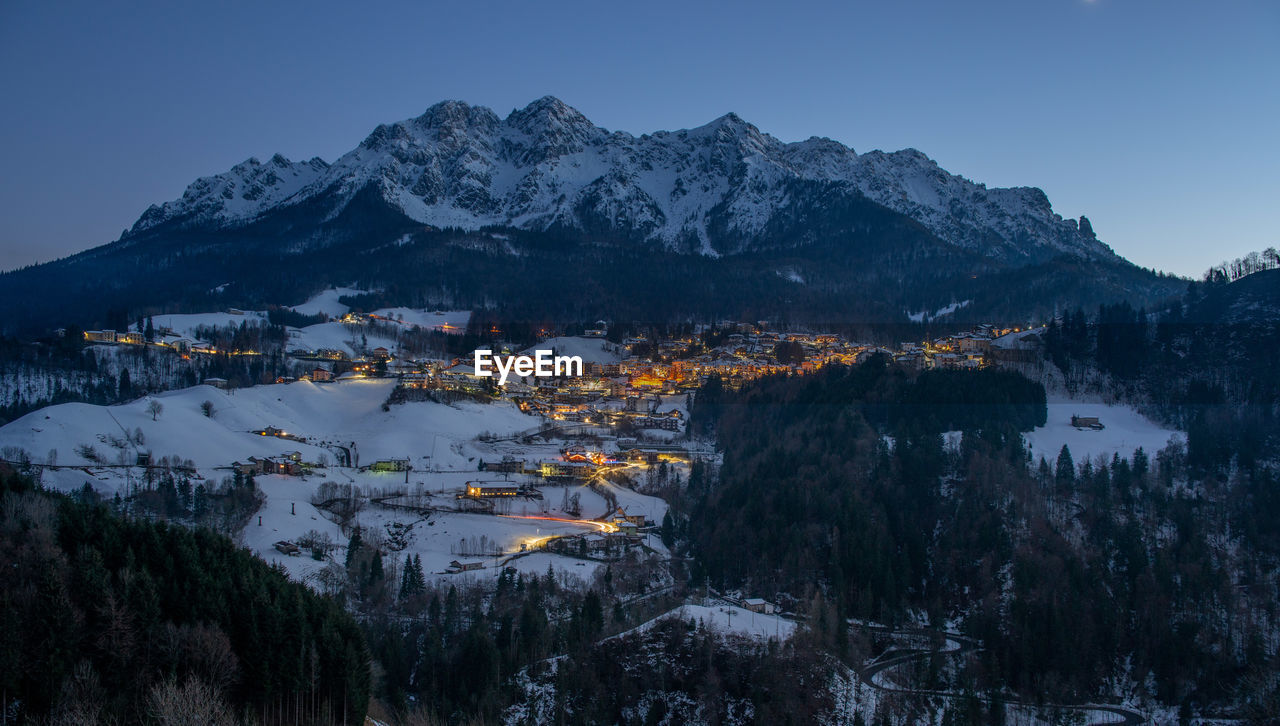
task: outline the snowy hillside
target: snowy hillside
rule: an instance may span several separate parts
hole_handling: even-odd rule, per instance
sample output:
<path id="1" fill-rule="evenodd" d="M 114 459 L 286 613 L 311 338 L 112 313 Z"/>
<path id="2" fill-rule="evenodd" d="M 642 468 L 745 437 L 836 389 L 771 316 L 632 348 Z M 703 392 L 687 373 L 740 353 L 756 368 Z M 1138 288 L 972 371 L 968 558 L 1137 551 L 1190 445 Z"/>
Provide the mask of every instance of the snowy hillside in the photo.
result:
<path id="1" fill-rule="evenodd" d="M 395 384 L 395 380 L 353 380 L 335 384 L 313 384 L 305 381 L 287 385 L 258 386 L 230 391 L 201 386 L 157 394 L 124 405 L 108 407 L 74 403 L 48 407 L 21 418 L 0 429 L 0 445 L 20 447 L 34 453 L 39 464 L 47 450 L 58 449 L 60 465 L 88 465 L 92 463 L 72 451 L 79 443 L 99 446 L 98 434 L 119 435 L 141 429 L 146 444 L 134 448 L 191 459 L 202 472 L 253 456 L 274 455 L 290 451 L 302 451 L 306 460 L 314 460 L 327 450 L 286 439 L 258 436 L 249 433 L 271 426 L 315 441 L 356 442 L 362 459 L 409 456 L 418 460 L 431 453 L 433 436 L 461 443 L 483 431 L 515 431 L 530 428 L 530 419 L 511 406 L 463 404 L 454 407 L 431 403 L 419 403 L 380 410 Z M 436 448 L 440 466 L 467 466 L 467 459 L 442 442 Z M 163 412 L 154 419 L 146 408 L 153 399 L 163 405 Z M 205 417 L 199 407 L 205 400 L 213 403 L 213 416 Z M 71 470 L 68 485 L 79 486 L 82 476 Z"/>
<path id="2" fill-rule="evenodd" d="M 195 181 L 180 199 L 147 209 L 129 235 L 163 227 L 236 227 L 274 211 L 305 203 L 319 206 L 328 219 L 336 216 L 360 193 L 368 188 L 413 220 L 437 227 L 478 228 L 497 225 L 532 230 L 562 228 L 658 242 L 672 248 L 714 256 L 736 252 L 763 242 L 769 223 L 802 201 L 796 183 L 832 185 L 846 195 L 861 196 L 918 221 L 946 243 L 1011 263 L 1041 260 L 1063 253 L 1081 258 L 1113 258 L 1111 251 L 1094 237 L 1090 226 L 1057 216 L 1042 191 L 1032 188 L 992 189 L 947 172 L 917 150 L 859 153 L 827 138 L 785 144 L 731 113 L 697 128 L 636 136 L 602 129 L 556 98 L 544 97 L 502 119 L 489 109 L 451 100 L 438 103 L 416 118 L 377 127 L 358 147 L 329 165 L 318 159 L 295 164 L 277 155 L 264 164 L 252 158 L 223 174 Z"/>
<path id="3" fill-rule="evenodd" d="M 353 288 L 342 287 L 323 290 L 299 305 L 292 306 L 293 311 L 306 315 L 314 315 L 322 313 L 331 317 L 339 317 L 351 311 L 349 307 L 339 301 L 339 297 L 363 294 L 368 291 Z"/>
<path id="4" fill-rule="evenodd" d="M 162 338 L 170 332 L 175 336 L 186 338 L 196 338 L 196 328 L 223 328 L 245 324 L 252 326 L 267 325 L 267 314 L 261 311 L 243 311 L 235 314 L 228 312 L 181 314 L 166 314 L 151 316 L 150 319 L 157 333 L 163 333 Z M 145 332 L 135 324 L 130 327 L 137 332 Z"/>
<path id="5" fill-rule="evenodd" d="M 204 385 L 150 396 L 117 407 L 74 403 L 47 407 L 0 427 L 0 446 L 7 458 L 20 452 L 41 467 L 44 485 L 70 492 L 87 484 L 107 496 L 138 486 L 145 469 L 135 466 L 139 453 L 192 462 L 196 480 L 219 482 L 232 476 L 231 462 L 298 452 L 302 461 L 316 465 L 307 476 L 258 476 L 258 487 L 267 500 L 243 532 L 244 543 L 268 561 L 281 563 L 299 579 L 318 573 L 326 564 L 304 556 L 284 556 L 273 547 L 279 540 L 295 540 L 313 529 L 341 545 L 349 535 L 312 503 L 312 496 L 326 480 L 374 492 L 401 488 L 434 511 L 429 515 L 402 509 L 369 507 L 359 514 L 361 526 L 384 534 L 404 530 L 402 553 L 419 555 L 428 573 L 442 573 L 455 558 L 459 540 L 486 541 L 506 554 L 500 559 L 487 558 L 483 570 L 465 574 L 470 578 L 493 577 L 495 564 L 520 553 L 520 544 L 553 535 L 595 532 L 597 527 L 565 520 L 575 518 L 559 508 L 572 495 L 579 499 L 583 518 L 611 515 L 610 504 L 597 490 L 578 484 L 540 487 L 544 499 L 509 502 L 509 517 L 452 511 L 466 482 L 480 478 L 478 460 L 498 460 L 509 454 L 557 458 L 558 444 L 519 447 L 511 443 L 483 443 L 475 440 L 481 433 L 506 434 L 527 430 L 537 422 L 510 404 L 414 402 L 382 408 L 396 381 L 391 380 L 354 380 L 337 383 L 270 385 L 226 391 Z M 538 553 L 527 563 L 515 558 L 511 566 L 545 572 L 549 565 L 589 581 L 596 565 L 550 553 Z M 664 501 L 617 487 L 613 497 L 627 511 L 659 522 L 667 509 Z M 360 470 L 378 459 L 409 459 L 411 473 L 380 473 Z M 280 429 L 293 439 L 254 433 L 268 427 Z M 337 466 L 342 451 L 350 452 L 354 466 Z M 206 401 L 213 407 L 209 417 L 201 408 Z M 161 406 L 154 416 L 149 407 L 153 401 Z"/>

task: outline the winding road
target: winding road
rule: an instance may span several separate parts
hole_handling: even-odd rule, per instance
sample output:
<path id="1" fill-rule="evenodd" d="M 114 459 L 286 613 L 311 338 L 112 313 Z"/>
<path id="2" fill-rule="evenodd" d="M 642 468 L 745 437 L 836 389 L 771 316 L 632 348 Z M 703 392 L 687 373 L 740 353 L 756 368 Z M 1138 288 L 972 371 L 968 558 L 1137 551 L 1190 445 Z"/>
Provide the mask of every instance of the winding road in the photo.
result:
<path id="1" fill-rule="evenodd" d="M 884 672 L 911 662 L 927 659 L 938 653 L 954 656 L 981 649 L 979 641 L 959 634 L 946 632 L 942 633 L 921 629 L 901 629 L 895 630 L 881 626 L 856 625 L 863 630 L 894 635 L 934 638 L 940 635 L 944 638 L 944 648 L 891 648 L 863 665 L 857 671 L 860 679 L 874 689 L 884 692 L 918 696 L 958 699 L 965 695 L 947 691 L 904 688 L 880 683 L 877 678 Z M 1030 708 L 1053 708 L 1095 714 L 1100 712 L 1116 716 L 1119 720 L 1092 721 L 1090 726 L 1114 726 L 1118 724 L 1137 726 L 1150 722 L 1142 713 L 1120 706 L 1100 704 L 1078 704 L 1066 705 L 1036 704 L 1014 699 L 1005 700 L 1005 706 L 1018 706 Z M 979 700 L 990 700 L 979 695 Z"/>

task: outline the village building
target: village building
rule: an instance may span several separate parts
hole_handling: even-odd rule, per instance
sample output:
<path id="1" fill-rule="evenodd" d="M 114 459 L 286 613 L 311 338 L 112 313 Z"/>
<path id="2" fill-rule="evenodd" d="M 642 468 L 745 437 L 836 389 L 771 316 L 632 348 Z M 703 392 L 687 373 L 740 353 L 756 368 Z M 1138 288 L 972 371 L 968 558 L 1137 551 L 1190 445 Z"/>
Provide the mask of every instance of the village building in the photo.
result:
<path id="1" fill-rule="evenodd" d="M 283 455 L 266 457 L 251 456 L 247 461 L 252 467 L 248 473 L 268 475 L 301 476 L 305 473 L 301 460 L 301 455 L 298 451 Z M 233 467 L 241 468 L 243 466 L 238 462 L 234 462 Z"/>
<path id="2" fill-rule="evenodd" d="M 411 467 L 409 458 L 393 458 L 391 459 L 382 459 L 374 461 L 368 468 L 369 471 L 385 473 L 410 471 Z"/>
<path id="3" fill-rule="evenodd" d="M 84 332 L 84 338 L 87 342 L 96 343 L 116 343 L 116 332 L 113 330 L 88 330 Z"/>
<path id="4" fill-rule="evenodd" d="M 316 367 L 304 376 L 304 380 L 309 380 L 313 382 L 328 382 L 334 380 L 334 374 L 328 369 L 321 367 Z"/>
<path id="5" fill-rule="evenodd" d="M 468 482 L 466 485 L 466 496 L 478 498 L 503 497 L 516 496 L 520 494 L 520 487 L 516 485 L 483 483 L 479 482 Z"/>

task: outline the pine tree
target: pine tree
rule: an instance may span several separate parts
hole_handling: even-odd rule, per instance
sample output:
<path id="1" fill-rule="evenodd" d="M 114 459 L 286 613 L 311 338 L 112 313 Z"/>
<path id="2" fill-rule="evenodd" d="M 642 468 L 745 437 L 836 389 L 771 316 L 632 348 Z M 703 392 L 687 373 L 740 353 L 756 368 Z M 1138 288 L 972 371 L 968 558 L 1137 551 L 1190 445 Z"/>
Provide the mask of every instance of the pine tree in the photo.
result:
<path id="1" fill-rule="evenodd" d="M 204 517 L 208 510 L 207 492 L 203 484 L 198 484 L 194 489 L 192 499 L 192 509 L 193 517 L 198 521 Z"/>
<path id="2" fill-rule="evenodd" d="M 345 561 L 345 566 L 350 569 L 363 543 L 360 533 L 360 527 L 354 528 L 348 544 Z"/>
<path id="3" fill-rule="evenodd" d="M 422 569 L 420 557 L 416 555 L 406 557 L 400 588 L 400 598 L 405 599 L 425 591 L 426 582 L 424 573 Z"/>
<path id="4" fill-rule="evenodd" d="M 406 560 L 405 566 L 403 570 L 399 592 L 399 599 L 406 600 L 414 594 L 414 582 L 412 574 L 412 556 L 408 556 Z"/>
<path id="5" fill-rule="evenodd" d="M 1061 486 L 1069 487 L 1074 483 L 1075 477 L 1075 466 L 1070 452 L 1068 447 L 1065 443 L 1061 449 L 1056 464 L 1056 481 Z"/>
<path id="6" fill-rule="evenodd" d="M 1142 447 L 1138 447 L 1133 454 L 1133 474 L 1136 479 L 1141 480 L 1147 473 L 1149 469 L 1149 458 L 1145 451 Z"/>
<path id="7" fill-rule="evenodd" d="M 592 588 L 584 597 L 579 615 L 583 633 L 588 639 L 592 638 L 602 630 L 604 620 L 602 602 L 598 594 Z"/>
<path id="8" fill-rule="evenodd" d="M 368 583 L 370 587 L 375 586 L 383 580 L 385 576 L 382 554 L 379 552 L 375 552 L 371 562 L 370 573 Z"/>

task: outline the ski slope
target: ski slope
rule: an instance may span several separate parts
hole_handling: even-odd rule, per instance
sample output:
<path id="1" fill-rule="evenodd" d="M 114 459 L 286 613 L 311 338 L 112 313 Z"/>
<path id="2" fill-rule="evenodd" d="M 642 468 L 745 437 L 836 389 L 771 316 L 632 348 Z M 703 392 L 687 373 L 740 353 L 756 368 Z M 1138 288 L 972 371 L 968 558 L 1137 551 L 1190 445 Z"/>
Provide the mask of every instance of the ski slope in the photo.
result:
<path id="1" fill-rule="evenodd" d="M 332 317 L 339 317 L 351 311 L 350 307 L 339 301 L 339 297 L 357 295 L 369 292 L 355 288 L 340 287 L 327 289 L 313 296 L 306 301 L 298 305 L 292 306 L 293 311 L 306 315 L 314 315 L 322 313 Z"/>

